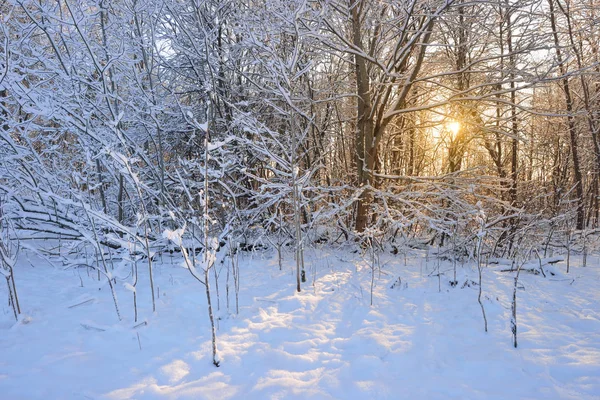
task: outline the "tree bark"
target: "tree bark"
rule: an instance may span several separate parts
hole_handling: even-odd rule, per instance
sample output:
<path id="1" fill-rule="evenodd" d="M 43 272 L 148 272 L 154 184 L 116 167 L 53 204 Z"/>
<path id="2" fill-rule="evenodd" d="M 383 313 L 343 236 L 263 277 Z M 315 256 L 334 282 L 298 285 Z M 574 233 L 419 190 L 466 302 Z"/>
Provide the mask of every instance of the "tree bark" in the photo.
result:
<path id="1" fill-rule="evenodd" d="M 576 210 L 576 230 L 582 230 L 584 226 L 584 207 L 583 180 L 581 171 L 579 154 L 578 149 L 578 140 L 573 111 L 573 103 L 569 79 L 567 72 L 567 68 L 563 59 L 556 23 L 554 4 L 554 0 L 548 0 L 550 15 L 550 19 L 556 54 L 562 79 L 561 80 L 564 95 L 567 114 L 567 119 L 574 175 L 576 199 L 577 203 Z"/>

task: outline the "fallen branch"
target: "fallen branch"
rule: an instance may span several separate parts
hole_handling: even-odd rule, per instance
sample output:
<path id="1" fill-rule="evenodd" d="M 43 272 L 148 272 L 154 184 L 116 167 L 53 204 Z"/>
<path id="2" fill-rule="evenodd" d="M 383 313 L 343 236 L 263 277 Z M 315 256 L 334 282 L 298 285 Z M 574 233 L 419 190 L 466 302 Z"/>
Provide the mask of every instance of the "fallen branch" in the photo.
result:
<path id="1" fill-rule="evenodd" d="M 133 329 L 136 329 L 142 326 L 146 326 L 148 325 L 147 321 L 143 321 L 143 322 L 137 324 L 133 326 Z"/>
<path id="2" fill-rule="evenodd" d="M 86 329 L 88 330 L 92 330 L 102 332 L 106 331 L 106 329 L 95 326 L 90 325 L 86 323 L 81 323 L 81 326 Z"/>
<path id="3" fill-rule="evenodd" d="M 522 272 L 526 272 L 531 273 L 535 275 L 540 275 L 540 271 L 538 269 L 532 268 L 521 268 L 520 271 Z M 499 271 L 501 272 L 516 272 L 520 269 L 509 268 L 511 269 L 503 269 Z"/>
<path id="4" fill-rule="evenodd" d="M 93 302 L 97 299 L 93 298 L 91 298 L 86 300 L 85 300 L 79 303 L 78 303 L 67 307 L 70 309 L 75 308 L 79 306 L 83 305 L 90 302 Z"/>

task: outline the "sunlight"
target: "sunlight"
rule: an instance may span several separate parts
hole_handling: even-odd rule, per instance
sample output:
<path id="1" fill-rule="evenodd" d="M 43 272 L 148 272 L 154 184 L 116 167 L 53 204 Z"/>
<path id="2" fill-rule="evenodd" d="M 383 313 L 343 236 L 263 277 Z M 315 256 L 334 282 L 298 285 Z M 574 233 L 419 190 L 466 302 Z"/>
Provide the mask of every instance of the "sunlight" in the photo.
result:
<path id="1" fill-rule="evenodd" d="M 457 137 L 456 136 L 460 130 L 461 126 L 462 125 L 458 122 L 456 121 L 452 121 L 448 123 L 447 122 L 447 127 L 450 132 L 452 133 L 453 137 Z"/>

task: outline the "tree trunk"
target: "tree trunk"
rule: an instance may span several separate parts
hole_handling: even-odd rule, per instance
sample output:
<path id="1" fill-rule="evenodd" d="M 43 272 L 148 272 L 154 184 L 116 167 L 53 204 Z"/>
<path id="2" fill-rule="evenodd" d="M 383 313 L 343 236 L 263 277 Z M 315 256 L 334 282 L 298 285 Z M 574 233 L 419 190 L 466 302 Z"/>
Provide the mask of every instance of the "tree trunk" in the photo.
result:
<path id="1" fill-rule="evenodd" d="M 358 181 L 359 187 L 365 187 L 358 200 L 357 206 L 355 227 L 356 231 L 361 232 L 368 226 L 368 213 L 372 198 L 372 194 L 369 187 L 371 183 L 375 157 L 375 152 L 373 136 L 374 121 L 371 115 L 372 107 L 369 78 L 367 68 L 367 61 L 359 55 L 354 55 L 355 63 L 356 85 L 358 98 L 357 101 L 357 123 L 356 158 Z M 352 21 L 353 43 L 357 48 L 363 48 L 362 35 L 360 18 L 359 5 L 355 5 L 352 9 Z"/>
<path id="2" fill-rule="evenodd" d="M 558 33 L 556 25 L 556 20 L 554 6 L 554 0 L 548 0 L 550 15 L 550 19 L 556 54 L 560 72 L 562 77 L 562 86 L 565 99 L 569 135 L 574 175 L 576 196 L 577 205 L 576 218 L 576 230 L 582 230 L 584 226 L 584 206 L 583 181 L 580 164 L 577 139 L 577 134 L 573 112 L 573 104 L 569 80 L 567 73 L 567 68 L 563 60 Z"/>

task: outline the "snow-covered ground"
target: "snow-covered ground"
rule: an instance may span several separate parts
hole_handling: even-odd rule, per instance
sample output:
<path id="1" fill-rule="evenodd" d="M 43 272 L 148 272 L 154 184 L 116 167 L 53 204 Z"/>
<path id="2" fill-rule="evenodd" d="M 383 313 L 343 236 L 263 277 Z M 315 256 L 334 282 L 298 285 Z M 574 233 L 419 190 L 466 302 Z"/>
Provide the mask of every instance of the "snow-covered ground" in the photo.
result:
<path id="1" fill-rule="evenodd" d="M 152 399 L 156 398 L 229 399 L 600 399 L 600 259 L 588 257 L 588 267 L 580 267 L 576 260 L 567 276 L 564 262 L 548 268 L 557 274 L 546 278 L 522 272 L 518 297 L 519 348 L 513 349 L 510 328 L 510 307 L 514 274 L 490 267 L 483 272 L 483 291 L 490 332 L 485 333 L 477 295 L 477 271 L 471 263 L 459 268 L 458 287 L 449 286 L 452 265 L 442 261 L 441 293 L 438 289 L 437 260 L 418 252 L 408 257 L 386 255 L 375 277 L 374 304 L 370 305 L 371 270 L 368 261 L 349 251 L 308 250 L 306 257 L 309 281 L 302 293 L 295 293 L 291 258 L 289 254 L 281 272 L 271 251 L 240 256 L 241 285 L 239 315 L 235 314 L 232 292 L 227 312 L 223 266 L 221 272 L 218 342 L 222 363 L 220 369 L 211 365 L 209 324 L 204 289 L 181 265 L 180 259 L 167 256 L 156 264 L 157 312 L 151 312 L 150 294 L 142 263 L 138 288 L 140 318 L 148 324 L 133 329 L 132 294 L 119 283 L 118 294 L 124 321 L 118 323 L 108 286 L 89 277 L 84 269 L 63 271 L 24 253 L 15 274 L 24 316 L 16 325 L 8 308 L 5 284 L 0 284 L 0 399 Z M 313 269 L 317 278 L 312 286 Z M 391 287 L 400 276 L 401 283 Z"/>

